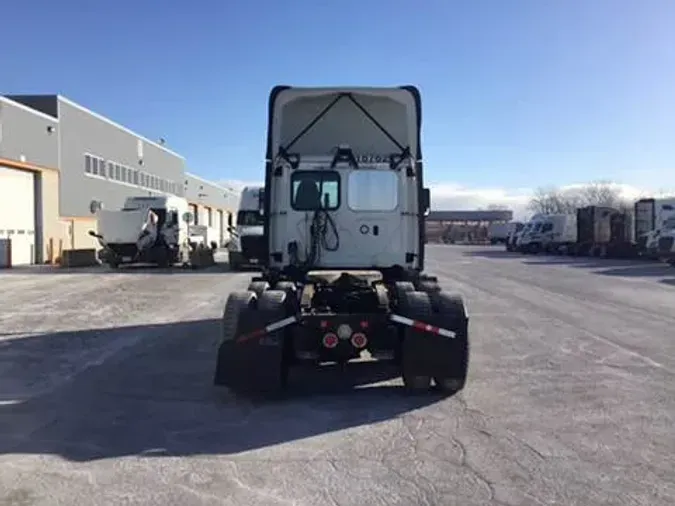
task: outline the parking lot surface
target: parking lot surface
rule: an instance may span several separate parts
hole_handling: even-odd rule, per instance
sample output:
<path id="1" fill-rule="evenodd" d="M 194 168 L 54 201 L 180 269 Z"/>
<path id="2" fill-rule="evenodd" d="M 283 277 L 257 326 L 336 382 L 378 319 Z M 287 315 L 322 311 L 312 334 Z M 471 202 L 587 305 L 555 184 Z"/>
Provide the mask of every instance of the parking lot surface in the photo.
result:
<path id="1" fill-rule="evenodd" d="M 250 274 L 232 274 L 219 267 L 206 271 L 164 271 L 155 269 L 59 271 L 37 268 L 0 274 L 0 506 L 67 505 L 383 505 L 673 505 L 675 497 L 675 269 L 656 264 L 507 254 L 497 247 L 428 246 L 427 272 L 437 275 L 444 289 L 463 293 L 469 306 L 472 353 L 468 388 L 452 398 L 402 396 L 399 379 L 373 375 L 354 367 L 348 380 L 331 370 L 295 375 L 293 396 L 281 403 L 239 401 L 211 387 L 220 316 L 228 292 L 246 287 Z"/>

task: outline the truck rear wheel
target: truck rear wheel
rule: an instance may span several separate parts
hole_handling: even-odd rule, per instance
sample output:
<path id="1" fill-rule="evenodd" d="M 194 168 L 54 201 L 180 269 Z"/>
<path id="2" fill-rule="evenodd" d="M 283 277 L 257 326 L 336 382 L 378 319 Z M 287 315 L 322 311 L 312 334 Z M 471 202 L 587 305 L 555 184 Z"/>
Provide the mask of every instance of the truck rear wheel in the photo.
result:
<path id="1" fill-rule="evenodd" d="M 228 299 L 223 317 L 223 339 L 219 351 L 215 384 L 229 387 L 236 393 L 267 396 L 280 394 L 286 386 L 288 371 L 285 349 L 285 329 L 267 333 L 261 331 L 271 324 L 286 318 L 286 292 L 266 289 L 259 297 L 252 291 L 233 293 Z"/>
<path id="2" fill-rule="evenodd" d="M 232 382 L 231 359 L 229 352 L 235 341 L 240 324 L 240 320 L 247 310 L 252 308 L 256 300 L 256 295 L 252 292 L 246 291 L 244 292 L 234 292 L 230 294 L 226 302 L 221 322 L 221 343 L 219 347 L 214 382 L 217 385 L 228 385 Z"/>
<path id="3" fill-rule="evenodd" d="M 462 296 L 458 294 L 439 292 L 432 295 L 432 303 L 434 310 L 439 316 L 439 323 L 442 327 L 455 332 L 456 338 L 446 341 L 449 361 L 446 374 L 438 374 L 434 376 L 434 383 L 439 390 L 447 394 L 453 394 L 463 389 L 465 385 L 468 372 L 469 360 L 468 319 Z"/>
<path id="4" fill-rule="evenodd" d="M 406 390 L 410 392 L 418 392 L 429 389 L 431 385 L 431 375 L 421 374 L 420 368 L 416 358 L 409 353 L 417 346 L 414 340 L 418 338 L 419 332 L 409 327 L 405 327 L 404 331 L 402 361 L 401 365 L 402 371 L 402 379 Z M 400 296 L 398 308 L 401 315 L 414 320 L 425 321 L 430 321 L 432 314 L 432 308 L 431 301 L 427 293 L 419 291 L 403 291 Z"/>

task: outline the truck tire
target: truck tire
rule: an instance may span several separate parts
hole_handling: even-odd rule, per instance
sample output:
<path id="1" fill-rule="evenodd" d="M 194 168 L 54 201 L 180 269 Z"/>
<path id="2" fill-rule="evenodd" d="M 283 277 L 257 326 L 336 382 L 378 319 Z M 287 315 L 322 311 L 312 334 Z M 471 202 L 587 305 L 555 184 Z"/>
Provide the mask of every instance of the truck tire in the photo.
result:
<path id="1" fill-rule="evenodd" d="M 398 310 L 402 316 L 415 320 L 426 321 L 430 321 L 433 314 L 431 300 L 427 293 L 420 291 L 404 291 L 398 301 Z M 407 370 L 405 363 L 405 355 L 402 359 L 402 378 L 405 389 L 410 392 L 417 392 L 429 390 L 432 378 L 430 376 L 415 374 L 410 374 Z M 415 337 L 411 328 L 407 327 L 404 330 L 404 340 Z"/>
<path id="2" fill-rule="evenodd" d="M 275 284 L 274 289 L 284 291 L 284 292 L 295 291 L 297 290 L 296 284 L 290 281 L 280 281 Z"/>
<path id="3" fill-rule="evenodd" d="M 418 282 L 417 289 L 419 291 L 427 293 L 431 293 L 440 292 L 441 288 L 436 281 L 426 280 L 422 280 Z"/>
<path id="4" fill-rule="evenodd" d="M 452 349 L 450 355 L 452 357 L 447 374 L 435 376 L 434 381 L 436 388 L 446 394 L 453 394 L 463 389 L 465 385 L 468 373 L 469 361 L 468 317 L 463 299 L 460 294 L 440 292 L 432 295 L 432 303 L 434 310 L 439 316 L 438 321 L 442 327 L 455 332 L 456 337 L 448 343 Z"/>
<path id="5" fill-rule="evenodd" d="M 157 251 L 157 255 L 156 264 L 158 268 L 165 269 L 170 267 L 170 252 L 166 249 L 162 247 Z"/>
<path id="6" fill-rule="evenodd" d="M 230 355 L 231 347 L 236 339 L 241 317 L 245 313 L 254 306 L 256 299 L 256 295 L 251 292 L 247 291 L 245 292 L 233 292 L 228 296 L 223 313 L 221 324 L 221 337 L 217 355 L 216 366 L 214 377 L 214 384 L 217 386 L 228 386 L 233 373 L 230 367 L 232 361 Z"/>
<path id="7" fill-rule="evenodd" d="M 248 285 L 248 290 L 254 292 L 260 298 L 264 291 L 271 289 L 269 283 L 265 281 L 253 281 Z"/>
<path id="8" fill-rule="evenodd" d="M 286 303 L 286 307 L 288 312 L 292 314 L 297 313 L 300 309 L 300 304 L 298 291 L 298 287 L 293 282 L 289 281 L 279 281 L 274 285 L 274 290 L 279 290 L 285 292 L 287 296 Z"/>
<path id="9" fill-rule="evenodd" d="M 412 282 L 404 281 L 398 281 L 394 283 L 393 289 L 394 293 L 391 294 L 396 301 L 399 301 L 403 298 L 405 293 L 415 291 L 415 287 Z M 397 302 L 398 305 L 401 302 Z"/>
<path id="10" fill-rule="evenodd" d="M 260 393 L 271 395 L 279 395 L 286 389 L 288 380 L 289 366 L 289 352 L 285 336 L 285 329 L 280 329 L 260 339 L 274 340 L 268 342 L 271 346 L 273 341 L 280 352 L 274 355 L 275 363 L 269 363 L 266 368 L 264 358 L 260 366 L 268 371 L 277 371 L 272 374 L 263 374 L 264 380 L 257 385 L 256 390 Z M 283 320 L 288 315 L 287 302 L 287 293 L 280 290 L 265 290 L 258 299 L 257 310 L 260 322 L 266 325 Z M 266 346 L 267 351 L 272 348 Z"/>
<path id="11" fill-rule="evenodd" d="M 232 340 L 235 338 L 240 316 L 243 310 L 253 307 L 257 298 L 254 292 L 249 291 L 233 292 L 228 296 L 222 318 L 222 341 Z"/>
<path id="12" fill-rule="evenodd" d="M 285 318 L 286 308 L 286 301 L 287 295 L 285 291 L 275 289 L 275 290 L 269 289 L 269 284 L 266 282 L 253 282 L 252 285 L 256 283 L 263 283 L 267 285 L 267 289 L 258 294 L 258 311 L 277 313 L 281 315 L 281 319 Z"/>

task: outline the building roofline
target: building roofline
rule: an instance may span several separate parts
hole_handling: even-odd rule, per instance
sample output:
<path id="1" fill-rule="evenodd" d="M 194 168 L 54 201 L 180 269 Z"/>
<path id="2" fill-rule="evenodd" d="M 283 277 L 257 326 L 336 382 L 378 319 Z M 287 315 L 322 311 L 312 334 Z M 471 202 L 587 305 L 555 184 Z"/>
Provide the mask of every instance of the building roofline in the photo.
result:
<path id="1" fill-rule="evenodd" d="M 47 114 L 21 103 L 11 99 L 5 96 L 0 96 L 0 103 L 5 103 L 11 106 L 16 107 L 26 112 L 32 113 L 37 116 L 55 123 L 59 123 L 59 119 Z"/>
<path id="2" fill-rule="evenodd" d="M 166 152 L 185 161 L 185 157 L 174 151 L 156 142 L 151 140 L 108 118 L 85 107 L 61 95 L 56 95 L 57 100 L 88 114 L 139 139 L 146 143 Z"/>
<path id="3" fill-rule="evenodd" d="M 188 176 L 207 184 L 211 186 L 233 194 L 233 195 L 237 195 L 237 192 L 233 188 L 229 188 L 222 185 L 206 179 L 191 172 L 185 170 L 185 176 L 188 177 Z"/>

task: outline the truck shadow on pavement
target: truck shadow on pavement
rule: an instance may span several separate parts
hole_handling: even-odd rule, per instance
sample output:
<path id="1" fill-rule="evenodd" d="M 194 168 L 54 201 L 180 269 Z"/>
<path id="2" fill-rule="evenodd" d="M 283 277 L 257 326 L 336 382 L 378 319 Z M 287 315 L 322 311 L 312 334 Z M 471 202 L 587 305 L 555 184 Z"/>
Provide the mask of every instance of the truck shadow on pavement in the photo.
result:
<path id="1" fill-rule="evenodd" d="M 291 388 L 285 400 L 259 401 L 234 396 L 212 385 L 221 320 L 212 319 L 180 323 L 68 332 L 1 340 L 0 370 L 4 377 L 0 378 L 0 453 L 54 454 L 76 462 L 135 455 L 170 456 L 235 454 L 330 433 L 385 421 L 440 401 L 443 397 L 433 392 L 415 396 L 405 395 L 400 387 L 390 381 L 398 376 L 394 368 L 360 363 L 349 366 L 343 375 L 335 368 L 294 370 L 291 379 Z M 114 341 L 119 350 L 112 355 L 109 351 Z M 345 436 L 335 436 L 336 445 Z M 362 388 L 378 382 L 388 383 Z"/>
<path id="2" fill-rule="evenodd" d="M 498 258 L 517 258 L 522 255 L 518 253 L 514 252 L 510 252 L 498 247 L 492 247 L 494 248 L 489 248 L 477 250 L 471 250 L 462 252 L 463 255 L 469 257 L 480 257 L 497 259 Z"/>
<path id="3" fill-rule="evenodd" d="M 572 257 L 560 255 L 530 255 L 514 252 L 487 250 L 477 250 L 463 253 L 467 256 L 490 258 L 511 258 L 521 260 L 523 265 L 540 266 L 562 265 L 574 268 L 594 270 L 594 274 L 622 277 L 667 277 L 673 273 L 673 268 L 667 264 L 654 261 L 635 259 L 610 259 L 582 257 Z"/>
<path id="4" fill-rule="evenodd" d="M 672 267 L 664 263 L 642 260 L 614 259 L 573 258 L 565 260 L 556 257 L 550 258 L 542 257 L 542 258 L 524 261 L 524 265 L 566 265 L 573 268 L 584 269 L 591 269 L 596 274 L 611 276 L 626 277 L 665 277 L 672 274 Z"/>
<path id="5" fill-rule="evenodd" d="M 219 272 L 231 272 L 227 263 L 216 263 L 215 265 L 197 268 L 189 268 L 178 266 L 170 268 L 162 268 L 150 265 L 127 265 L 114 269 L 104 265 L 81 267 L 71 267 L 71 268 L 48 265 L 17 266 L 10 269 L 6 269 L 0 270 L 0 275 L 79 275 L 111 275 L 134 274 L 170 275 L 193 274 L 211 274 Z"/>

